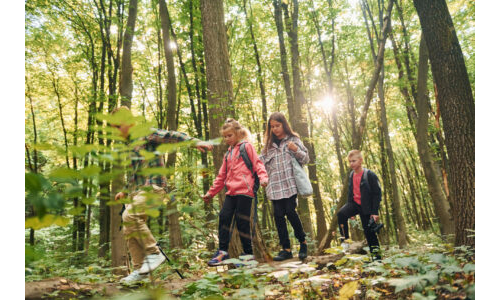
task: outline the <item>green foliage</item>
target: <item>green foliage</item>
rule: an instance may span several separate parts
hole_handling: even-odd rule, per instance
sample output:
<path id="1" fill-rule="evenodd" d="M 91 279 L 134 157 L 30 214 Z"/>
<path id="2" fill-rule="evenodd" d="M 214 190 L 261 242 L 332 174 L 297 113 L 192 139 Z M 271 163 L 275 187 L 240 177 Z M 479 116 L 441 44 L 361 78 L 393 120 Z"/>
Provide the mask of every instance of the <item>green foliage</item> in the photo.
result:
<path id="1" fill-rule="evenodd" d="M 222 292 L 218 284 L 222 282 L 222 278 L 219 274 L 210 273 L 206 275 L 205 274 L 204 278 L 197 281 L 186 286 L 186 290 L 182 295 L 181 299 L 206 299 L 210 297 L 209 299 L 224 299 L 222 296 Z"/>

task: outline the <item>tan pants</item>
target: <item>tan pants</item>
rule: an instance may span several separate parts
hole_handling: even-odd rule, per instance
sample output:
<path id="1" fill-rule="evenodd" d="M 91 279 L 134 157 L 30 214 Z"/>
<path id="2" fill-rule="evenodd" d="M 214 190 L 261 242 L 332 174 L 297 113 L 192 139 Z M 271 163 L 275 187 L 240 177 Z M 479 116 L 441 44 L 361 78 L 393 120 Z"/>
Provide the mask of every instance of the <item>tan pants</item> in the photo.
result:
<path id="1" fill-rule="evenodd" d="M 154 186 L 154 193 L 160 195 L 160 199 L 155 199 L 153 200 L 149 197 L 147 192 L 139 191 L 131 194 L 132 200 L 132 204 L 126 204 L 126 208 L 122 215 L 123 225 L 123 233 L 127 242 L 127 246 L 132 259 L 133 267 L 135 271 L 141 267 L 145 256 L 152 254 L 156 254 L 160 253 L 157 243 L 146 223 L 148 216 L 145 212 L 147 209 L 158 206 L 159 200 L 163 200 L 165 193 L 164 189 Z"/>

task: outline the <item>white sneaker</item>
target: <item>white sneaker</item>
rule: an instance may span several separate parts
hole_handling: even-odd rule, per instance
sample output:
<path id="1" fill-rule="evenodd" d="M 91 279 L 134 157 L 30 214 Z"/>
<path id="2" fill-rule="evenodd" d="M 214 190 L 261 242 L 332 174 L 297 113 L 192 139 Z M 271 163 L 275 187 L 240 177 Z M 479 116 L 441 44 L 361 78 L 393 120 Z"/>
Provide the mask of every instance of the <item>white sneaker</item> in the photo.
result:
<path id="1" fill-rule="evenodd" d="M 341 243 L 342 250 L 345 254 L 349 249 L 349 244 L 344 242 L 345 243 Z"/>
<path id="2" fill-rule="evenodd" d="M 133 272 L 126 277 L 122 278 L 120 281 L 120 283 L 129 284 L 136 282 L 141 281 L 146 278 L 147 278 L 147 275 L 141 275 L 138 270 L 134 270 Z"/>
<path id="3" fill-rule="evenodd" d="M 139 274 L 143 275 L 151 272 L 154 270 L 162 263 L 166 260 L 166 257 L 161 253 L 157 254 L 151 254 L 146 256 L 144 260 L 143 264 L 139 270 Z"/>

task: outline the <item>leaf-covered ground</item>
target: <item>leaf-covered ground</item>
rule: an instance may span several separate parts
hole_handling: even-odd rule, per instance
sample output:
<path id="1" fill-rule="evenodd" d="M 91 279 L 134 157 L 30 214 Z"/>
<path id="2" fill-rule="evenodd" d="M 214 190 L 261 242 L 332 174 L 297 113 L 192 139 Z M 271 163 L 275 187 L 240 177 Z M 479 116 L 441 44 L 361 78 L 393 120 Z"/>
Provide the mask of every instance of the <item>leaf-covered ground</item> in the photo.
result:
<path id="1" fill-rule="evenodd" d="M 320 257 L 310 256 L 304 263 L 294 259 L 279 263 L 249 263 L 245 266 L 237 268 L 229 265 L 212 268 L 206 267 L 206 257 L 198 256 L 184 262 L 176 262 L 173 267 L 178 268 L 187 279 L 180 279 L 171 266 L 165 264 L 142 284 L 130 287 L 123 287 L 118 282 L 118 278 L 106 274 L 98 266 L 89 266 L 82 270 L 79 276 L 68 276 L 73 279 L 59 277 L 26 283 L 26 299 L 48 298 L 59 299 L 86 298 L 140 299 L 314 299 L 474 299 L 475 279 L 475 264 L 473 252 L 465 248 L 456 248 L 439 242 L 429 243 L 414 241 L 410 246 L 403 250 L 391 247 L 384 249 L 382 262 L 372 262 L 367 254 L 343 254 L 340 247 L 334 247 L 327 250 L 330 255 Z"/>

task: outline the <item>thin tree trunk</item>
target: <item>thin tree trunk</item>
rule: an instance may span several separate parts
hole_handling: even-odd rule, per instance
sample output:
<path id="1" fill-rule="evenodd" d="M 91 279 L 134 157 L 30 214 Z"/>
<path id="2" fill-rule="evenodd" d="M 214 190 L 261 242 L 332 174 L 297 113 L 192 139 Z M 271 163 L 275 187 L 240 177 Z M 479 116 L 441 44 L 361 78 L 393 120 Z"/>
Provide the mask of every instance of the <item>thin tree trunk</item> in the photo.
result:
<path id="1" fill-rule="evenodd" d="M 161 20 L 164 46 L 165 55 L 167 63 L 167 74 L 168 78 L 167 95 L 167 126 L 168 130 L 177 130 L 176 109 L 176 81 L 175 70 L 172 47 L 170 45 L 171 41 L 170 34 L 170 18 L 168 13 L 168 9 L 164 0 L 159 0 L 160 10 L 160 16 Z M 168 200 L 167 209 L 170 213 L 169 213 L 168 217 L 170 245 L 173 248 L 183 248 L 182 237 L 179 221 L 179 213 L 177 210 L 177 204 L 175 201 L 175 196 Z M 168 154 L 166 166 L 168 168 L 175 168 L 176 156 L 176 152 Z M 172 190 L 175 185 L 175 182 L 170 182 L 169 186 Z"/>
<path id="2" fill-rule="evenodd" d="M 381 40 L 380 39 L 378 50 L 377 60 L 375 64 L 375 69 L 372 75 L 365 97 L 365 101 L 357 129 L 356 137 L 353 140 L 353 149 L 360 149 L 362 145 L 362 139 L 364 132 L 368 110 L 371 102 L 375 85 L 378 80 L 383 63 L 383 59 L 386 39 L 391 26 L 390 25 L 390 18 L 393 4 L 392 0 L 390 0 L 387 10 L 387 15 L 384 19 L 384 23 Z M 346 176 L 343 181 L 342 190 L 339 203 L 338 203 L 336 212 L 331 220 L 329 228 L 327 232 L 333 232 L 337 225 L 337 214 L 341 207 L 346 203 L 348 186 L 348 177 Z M 330 245 L 332 237 L 332 234 L 326 234 L 322 239 L 318 246 L 318 253 L 323 253 L 326 247 Z"/>
<path id="3" fill-rule="evenodd" d="M 123 46 L 123 54 L 121 63 L 120 86 L 119 91 L 122 105 L 130 108 L 133 89 L 131 57 L 132 44 L 134 35 L 136 16 L 137 18 L 137 0 L 130 0 L 127 23 L 125 30 Z M 111 231 L 112 267 L 116 268 L 114 272 L 117 274 L 124 274 L 123 266 L 128 266 L 128 261 L 127 254 L 123 232 L 119 229 L 121 222 L 121 217 L 119 213 L 121 209 L 121 205 L 113 205 L 111 208 L 111 224 L 110 222 Z M 123 184 L 123 179 L 113 181 L 113 195 L 120 191 Z"/>
<path id="4" fill-rule="evenodd" d="M 435 171 L 434 162 L 429 151 L 427 131 L 428 133 L 428 93 L 427 88 L 428 66 L 428 53 L 426 44 L 423 35 L 420 42 L 418 75 L 417 98 L 417 110 L 418 114 L 417 127 L 417 143 L 419 156 L 424 170 L 424 174 L 428 185 L 428 189 L 434 204 L 435 211 L 439 219 L 441 235 L 443 236 L 453 234 L 454 224 L 451 217 L 450 206 L 442 189 Z"/>

